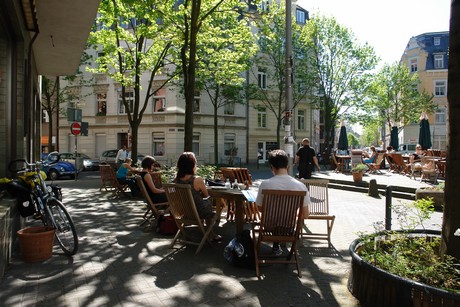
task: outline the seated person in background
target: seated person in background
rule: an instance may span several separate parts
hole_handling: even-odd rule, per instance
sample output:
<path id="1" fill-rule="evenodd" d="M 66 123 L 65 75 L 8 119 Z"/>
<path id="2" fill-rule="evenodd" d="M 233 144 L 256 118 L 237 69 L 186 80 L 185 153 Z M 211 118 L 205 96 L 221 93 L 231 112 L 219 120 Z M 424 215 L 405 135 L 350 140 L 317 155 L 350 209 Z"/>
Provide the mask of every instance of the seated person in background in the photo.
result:
<path id="1" fill-rule="evenodd" d="M 376 150 L 374 146 L 370 146 L 371 154 L 370 156 L 369 153 L 365 151 L 363 151 L 363 162 L 367 164 L 368 163 L 374 163 L 375 160 L 377 156 L 378 155 Z"/>
<path id="2" fill-rule="evenodd" d="M 136 170 L 131 166 L 132 160 L 133 159 L 127 158 L 120 166 L 116 174 L 117 181 L 122 184 L 127 184 L 129 187 L 131 191 L 132 196 L 137 198 L 140 194 L 140 192 L 134 179 L 128 178 L 127 178 L 129 170 L 134 172 Z"/>
<path id="3" fill-rule="evenodd" d="M 425 154 L 420 144 L 417 144 L 415 153 L 413 153 L 411 154 L 409 159 L 411 164 L 422 161 L 421 160 L 421 156 L 424 156 Z"/>
<path id="4" fill-rule="evenodd" d="M 269 179 L 265 180 L 260 184 L 256 200 L 256 203 L 263 216 L 262 205 L 263 198 L 262 194 L 262 190 L 267 189 L 286 190 L 303 191 L 307 191 L 302 212 L 302 218 L 304 219 L 308 218 L 309 214 L 308 206 L 310 203 L 310 199 L 308 191 L 305 184 L 295 179 L 288 174 L 288 161 L 289 159 L 286 153 L 282 150 L 274 150 L 269 153 L 268 163 L 274 176 Z M 278 256 L 280 256 L 283 252 L 277 241 L 273 243 L 272 253 Z"/>
<path id="5" fill-rule="evenodd" d="M 392 146 L 388 146 L 387 149 L 386 153 L 388 154 L 395 153 L 395 151 Z"/>
<path id="6" fill-rule="evenodd" d="M 214 214 L 212 210 L 212 206 L 209 200 L 209 195 L 203 178 L 196 175 L 197 165 L 196 157 L 193 152 L 184 152 L 179 158 L 177 162 L 177 172 L 174 183 L 191 185 L 191 190 L 194 200 L 199 217 L 205 220 L 207 226 L 211 225 Z M 223 238 L 219 235 L 212 234 L 211 235 L 214 241 L 217 241 Z"/>
<path id="7" fill-rule="evenodd" d="M 154 166 L 157 161 L 151 156 L 145 156 L 141 162 L 142 170 L 140 174 L 147 191 L 153 203 L 162 203 L 167 202 L 167 198 L 164 189 L 157 188 L 154 183 L 152 176 L 149 174 L 154 170 Z"/>

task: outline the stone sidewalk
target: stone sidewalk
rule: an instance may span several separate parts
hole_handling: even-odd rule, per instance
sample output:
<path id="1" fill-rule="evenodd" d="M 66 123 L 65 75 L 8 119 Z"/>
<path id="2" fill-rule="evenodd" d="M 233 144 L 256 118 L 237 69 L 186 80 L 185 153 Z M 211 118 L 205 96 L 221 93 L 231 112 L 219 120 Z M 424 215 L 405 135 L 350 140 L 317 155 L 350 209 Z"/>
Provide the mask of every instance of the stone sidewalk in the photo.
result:
<path id="1" fill-rule="evenodd" d="M 349 292 L 346 286 L 350 263 L 348 248 L 359 232 L 373 231 L 373 222 L 384 221 L 385 207 L 385 198 L 373 198 L 361 193 L 330 189 L 330 210 L 336 217 L 332 238 L 333 247 L 329 248 L 326 241 L 304 240 L 299 248 L 302 278 L 297 278 L 295 266 L 274 265 L 261 267 L 262 280 L 257 279 L 254 271 L 235 267 L 226 262 L 223 256 L 224 247 L 232 239 L 235 229 L 234 223 L 228 222 L 223 218 L 216 232 L 223 235 L 223 241 L 212 246 L 205 246 L 199 255 L 195 255 L 195 246 L 177 246 L 173 249 L 168 248 L 171 238 L 157 234 L 147 227 L 139 227 L 145 206 L 142 201 L 134 201 L 126 198 L 114 199 L 110 192 L 99 192 L 100 179 L 95 175 L 79 181 L 63 181 L 59 183 L 63 188 L 64 202 L 75 222 L 80 240 L 79 252 L 73 257 L 64 256 L 56 245 L 52 257 L 47 261 L 32 264 L 22 262 L 19 253 L 13 254 L 13 261 L 1 282 L 0 300 L 3 306 L 355 306 L 360 305 Z M 433 229 L 440 229 L 442 213 L 436 213 L 426 226 Z M 266 170 L 253 171 L 254 178 L 266 178 L 271 174 Z M 309 224 L 310 230 L 325 229 L 325 224 Z"/>

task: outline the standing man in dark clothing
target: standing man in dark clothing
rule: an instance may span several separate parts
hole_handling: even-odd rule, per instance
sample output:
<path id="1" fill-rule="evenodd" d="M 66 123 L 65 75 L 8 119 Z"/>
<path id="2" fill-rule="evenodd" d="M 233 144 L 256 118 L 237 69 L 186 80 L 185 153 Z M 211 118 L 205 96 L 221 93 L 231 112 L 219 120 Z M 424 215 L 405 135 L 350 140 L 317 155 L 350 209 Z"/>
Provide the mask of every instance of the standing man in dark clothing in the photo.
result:
<path id="1" fill-rule="evenodd" d="M 302 141 L 302 147 L 300 147 L 296 153 L 296 156 L 294 161 L 294 165 L 296 165 L 299 172 L 299 178 L 310 179 L 313 169 L 314 164 L 319 172 L 320 168 L 316 155 L 315 150 L 309 146 L 309 139 L 305 137 Z"/>

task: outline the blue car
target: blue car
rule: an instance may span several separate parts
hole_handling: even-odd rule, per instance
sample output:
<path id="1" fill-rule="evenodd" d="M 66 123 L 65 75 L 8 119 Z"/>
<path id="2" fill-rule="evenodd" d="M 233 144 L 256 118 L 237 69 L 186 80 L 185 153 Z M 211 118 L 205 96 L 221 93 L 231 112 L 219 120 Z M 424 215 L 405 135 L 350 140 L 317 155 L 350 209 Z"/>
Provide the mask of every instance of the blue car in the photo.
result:
<path id="1" fill-rule="evenodd" d="M 50 152 L 42 162 L 41 170 L 45 172 L 47 176 L 47 178 L 51 180 L 55 180 L 59 178 L 64 176 L 68 176 L 72 179 L 75 179 L 76 175 L 79 173 L 76 169 L 74 165 L 70 162 L 60 161 L 60 156 L 58 152 Z"/>

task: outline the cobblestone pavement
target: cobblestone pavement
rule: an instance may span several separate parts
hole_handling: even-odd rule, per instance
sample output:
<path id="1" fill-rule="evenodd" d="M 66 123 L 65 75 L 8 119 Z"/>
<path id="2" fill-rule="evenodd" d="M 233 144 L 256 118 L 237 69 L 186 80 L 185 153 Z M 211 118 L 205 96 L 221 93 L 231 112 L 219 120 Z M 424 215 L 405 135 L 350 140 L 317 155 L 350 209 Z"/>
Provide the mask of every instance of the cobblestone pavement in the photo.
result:
<path id="1" fill-rule="evenodd" d="M 21 261 L 19 251 L 14 252 L 12 263 L 0 283 L 0 300 L 2 306 L 358 306 L 359 304 L 349 292 L 346 285 L 350 266 L 349 246 L 360 231 L 373 231 L 373 222 L 384 221 L 385 199 L 371 197 L 361 193 L 330 189 L 330 211 L 337 216 L 332 236 L 333 247 L 329 248 L 326 241 L 303 240 L 299 248 L 302 278 L 297 278 L 295 266 L 279 265 L 265 266 L 260 269 L 264 278 L 258 281 L 254 271 L 235 267 L 226 262 L 223 256 L 224 247 L 232 239 L 235 229 L 234 223 L 223 220 L 215 231 L 223 235 L 223 242 L 204 247 L 200 254 L 195 255 L 195 246 L 177 246 L 173 249 L 168 248 L 171 238 L 157 234 L 148 227 L 139 227 L 145 207 L 142 201 L 125 198 L 113 198 L 111 192 L 99 191 L 100 181 L 96 173 L 82 180 L 59 182 L 63 188 L 64 202 L 75 222 L 79 234 L 80 250 L 74 257 L 65 256 L 56 245 L 51 259 L 38 263 L 25 263 Z M 427 224 L 429 228 L 440 229 L 442 213 L 436 213 Z M 253 171 L 254 179 L 262 179 L 271 176 L 266 168 Z M 310 230 L 325 229 L 325 225 L 307 223 Z"/>

